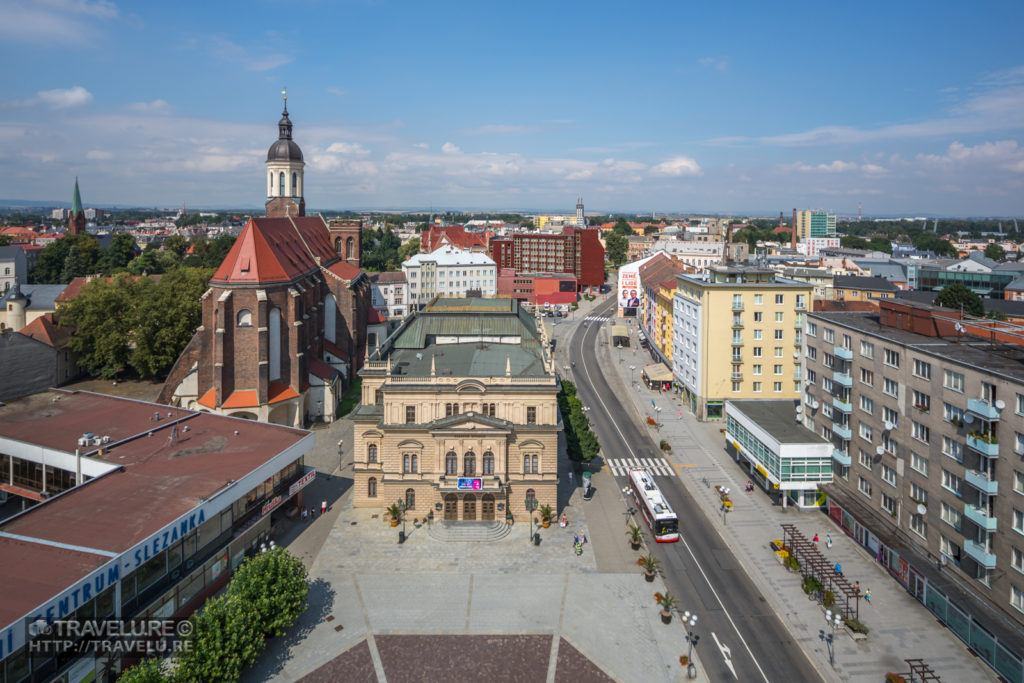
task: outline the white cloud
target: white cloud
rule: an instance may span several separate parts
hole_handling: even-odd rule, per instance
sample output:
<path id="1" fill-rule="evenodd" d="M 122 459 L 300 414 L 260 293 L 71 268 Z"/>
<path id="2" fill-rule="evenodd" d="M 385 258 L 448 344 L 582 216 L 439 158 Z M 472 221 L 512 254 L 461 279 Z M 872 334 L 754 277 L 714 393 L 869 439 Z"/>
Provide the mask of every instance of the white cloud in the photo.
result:
<path id="1" fill-rule="evenodd" d="M 168 102 L 162 99 L 157 99 L 150 102 L 136 102 L 128 105 L 128 109 L 134 112 L 154 114 L 165 114 L 169 112 L 171 108 Z"/>
<path id="2" fill-rule="evenodd" d="M 61 109 L 77 107 L 88 104 L 92 101 L 93 97 L 92 93 L 80 86 L 74 86 L 67 89 L 56 89 L 45 91 L 41 91 L 37 93 L 37 100 L 49 106 L 54 109 Z"/>
<path id="3" fill-rule="evenodd" d="M 968 166 L 982 166 L 989 169 L 996 168 L 1024 174 L 1024 149 L 1015 140 L 1003 140 L 994 142 L 986 142 L 971 146 L 956 142 L 950 144 L 945 154 L 921 154 L 916 157 L 917 161 L 929 167 L 950 168 Z"/>
<path id="4" fill-rule="evenodd" d="M 340 88 L 331 86 L 333 87 L 327 87 L 326 90 L 329 94 L 332 94 L 340 96 L 347 94 L 346 91 Z"/>
<path id="5" fill-rule="evenodd" d="M 358 143 L 342 142 L 335 142 L 328 146 L 325 152 L 332 154 L 338 154 L 354 156 L 366 156 L 370 154 L 370 151 Z"/>
<path id="6" fill-rule="evenodd" d="M 294 61 L 292 56 L 277 52 L 252 54 L 244 47 L 222 37 L 216 37 L 211 40 L 211 51 L 213 55 L 223 60 L 238 64 L 250 71 L 267 71 Z"/>
<path id="7" fill-rule="evenodd" d="M 36 0 L 34 4 L 51 7 L 61 12 L 79 14 L 107 19 L 116 18 L 119 10 L 115 4 L 106 0 L 95 0 L 91 2 L 87 0 Z"/>
<path id="8" fill-rule="evenodd" d="M 442 146 L 441 150 L 445 154 L 451 155 L 460 154 L 462 150 L 457 146 L 450 142 L 445 142 Z"/>
<path id="9" fill-rule="evenodd" d="M 8 0 L 0 3 L 0 36 L 19 42 L 34 43 L 44 39 L 48 44 L 64 43 L 79 44 L 87 43 L 96 35 L 97 21 L 116 19 L 119 13 L 116 5 L 106 0 L 97 0 L 90 2 L 83 0 Z"/>
<path id="10" fill-rule="evenodd" d="M 698 62 L 700 66 L 707 68 L 713 68 L 719 71 L 726 71 L 728 67 L 728 60 L 724 58 L 716 58 L 707 56 L 699 59 Z"/>
<path id="11" fill-rule="evenodd" d="M 110 151 L 95 150 L 91 150 L 86 154 L 86 158 L 90 160 L 108 160 L 112 159 L 113 155 Z"/>
<path id="12" fill-rule="evenodd" d="M 701 168 L 693 158 L 685 156 L 678 156 L 661 163 L 655 166 L 651 169 L 651 173 L 655 175 L 668 176 L 693 176 L 701 174 Z"/>
<path id="13" fill-rule="evenodd" d="M 465 130 L 463 133 L 469 135 L 509 135 L 533 133 L 542 129 L 538 126 L 524 125 L 489 124 Z"/>
<path id="14" fill-rule="evenodd" d="M 425 143 L 415 143 L 414 142 L 413 147 L 424 150 L 429 149 L 429 144 Z"/>

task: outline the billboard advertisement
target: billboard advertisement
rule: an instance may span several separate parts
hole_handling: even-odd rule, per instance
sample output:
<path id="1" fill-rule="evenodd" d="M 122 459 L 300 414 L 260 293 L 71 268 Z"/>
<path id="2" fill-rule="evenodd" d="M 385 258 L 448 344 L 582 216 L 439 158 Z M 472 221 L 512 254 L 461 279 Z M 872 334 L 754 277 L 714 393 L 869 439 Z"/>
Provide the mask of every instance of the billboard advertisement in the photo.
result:
<path id="1" fill-rule="evenodd" d="M 640 285 L 639 272 L 640 267 L 653 257 L 648 257 L 620 267 L 618 277 L 617 301 L 619 316 L 636 317 L 637 309 L 640 305 L 641 289 Z"/>

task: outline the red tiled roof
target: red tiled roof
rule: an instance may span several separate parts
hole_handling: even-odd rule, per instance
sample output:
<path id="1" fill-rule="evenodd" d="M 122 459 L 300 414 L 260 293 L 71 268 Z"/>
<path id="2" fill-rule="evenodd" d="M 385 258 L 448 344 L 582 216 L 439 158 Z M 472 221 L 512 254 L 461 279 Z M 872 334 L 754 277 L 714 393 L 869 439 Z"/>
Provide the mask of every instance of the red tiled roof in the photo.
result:
<path id="1" fill-rule="evenodd" d="M 216 393 L 216 388 L 211 388 L 201 397 L 197 401 L 199 404 L 212 409 L 216 409 L 216 403 L 215 399 Z"/>
<path id="2" fill-rule="evenodd" d="M 268 404 L 272 404 L 294 398 L 300 395 L 289 385 L 279 381 L 272 381 L 268 389 Z"/>
<path id="3" fill-rule="evenodd" d="M 358 268 L 342 260 L 338 260 L 337 262 L 330 265 L 326 269 L 343 280 L 350 282 L 357 278 L 362 271 Z"/>
<path id="4" fill-rule="evenodd" d="M 333 343 L 327 340 L 324 340 L 324 350 L 339 358 L 344 359 L 348 358 L 348 353 Z"/>
<path id="5" fill-rule="evenodd" d="M 331 381 L 338 373 L 338 371 L 318 359 L 313 359 L 310 363 L 310 371 L 315 375 L 326 381 Z"/>
<path id="6" fill-rule="evenodd" d="M 315 271 L 318 267 L 314 257 L 319 257 L 321 264 L 325 265 L 339 259 L 330 244 L 326 223 L 319 217 L 288 217 L 284 218 L 251 218 L 211 280 L 212 284 L 265 284 L 290 282 Z"/>
<path id="7" fill-rule="evenodd" d="M 52 313 L 48 313 L 35 319 L 19 332 L 56 349 L 62 349 L 72 337 L 69 329 L 60 327 L 55 321 Z"/>
<path id="8" fill-rule="evenodd" d="M 28 227 L 12 226 L 0 229 L 0 235 L 11 236 L 13 243 L 26 242 L 31 242 L 40 236 L 37 232 Z"/>
<path id="9" fill-rule="evenodd" d="M 221 407 L 224 409 L 255 407 L 259 405 L 258 394 L 257 390 L 253 389 L 235 390 L 226 398 Z"/>
<path id="10" fill-rule="evenodd" d="M 387 319 L 385 315 L 380 312 L 377 308 L 370 307 L 368 311 L 367 320 L 367 324 L 369 325 L 386 323 Z"/>

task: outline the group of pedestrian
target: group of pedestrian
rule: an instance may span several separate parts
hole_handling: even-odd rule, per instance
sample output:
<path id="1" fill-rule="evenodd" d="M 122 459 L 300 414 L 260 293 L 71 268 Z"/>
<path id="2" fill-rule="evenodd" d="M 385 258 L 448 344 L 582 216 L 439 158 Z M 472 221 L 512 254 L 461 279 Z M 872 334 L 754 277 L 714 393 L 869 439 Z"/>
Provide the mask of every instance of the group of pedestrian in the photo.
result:
<path id="1" fill-rule="evenodd" d="M 306 507 L 301 508 L 301 512 L 302 520 L 311 522 L 315 518 L 317 510 L 315 506 L 310 506 L 307 511 Z M 323 500 L 320 507 L 320 514 L 323 515 L 328 511 L 328 504 L 326 500 Z"/>
<path id="2" fill-rule="evenodd" d="M 576 555 L 579 556 L 583 553 L 583 545 L 587 543 L 587 538 L 585 532 L 581 538 L 580 534 L 574 534 L 574 540 L 573 545 Z"/>

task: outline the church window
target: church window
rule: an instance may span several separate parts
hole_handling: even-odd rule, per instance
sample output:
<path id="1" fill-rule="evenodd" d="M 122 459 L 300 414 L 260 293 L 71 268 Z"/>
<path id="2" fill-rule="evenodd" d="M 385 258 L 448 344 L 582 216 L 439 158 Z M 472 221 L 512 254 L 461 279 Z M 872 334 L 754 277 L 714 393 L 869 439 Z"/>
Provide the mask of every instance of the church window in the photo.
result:
<path id="1" fill-rule="evenodd" d="M 475 476 L 476 471 L 475 462 L 475 454 L 473 451 L 469 451 L 464 454 L 464 476 L 470 477 Z"/>
<path id="2" fill-rule="evenodd" d="M 285 174 L 282 170 L 279 175 L 279 196 L 284 196 L 285 184 Z"/>
<path id="3" fill-rule="evenodd" d="M 367 452 L 367 459 L 368 463 L 377 463 L 378 453 L 377 444 L 369 444 Z"/>
<path id="4" fill-rule="evenodd" d="M 482 465 L 482 475 L 494 475 L 494 455 L 492 451 L 487 451 L 483 454 Z"/>
<path id="5" fill-rule="evenodd" d="M 238 313 L 237 318 L 237 325 L 240 327 L 250 327 L 252 324 L 252 316 L 251 311 L 244 309 Z"/>
<path id="6" fill-rule="evenodd" d="M 369 498 L 373 498 L 377 497 L 377 478 L 371 477 L 368 481 L 367 490 L 367 494 Z"/>
<path id="7" fill-rule="evenodd" d="M 346 254 L 345 258 L 350 259 L 354 258 L 354 237 L 348 237 L 346 241 Z"/>
<path id="8" fill-rule="evenodd" d="M 292 196 L 298 196 L 298 182 L 297 173 L 293 171 L 292 176 Z"/>
<path id="9" fill-rule="evenodd" d="M 446 474 L 451 475 L 457 475 L 457 455 L 455 451 L 449 451 L 446 455 Z"/>

